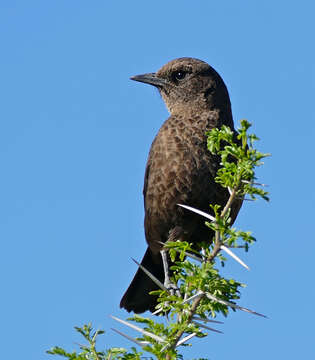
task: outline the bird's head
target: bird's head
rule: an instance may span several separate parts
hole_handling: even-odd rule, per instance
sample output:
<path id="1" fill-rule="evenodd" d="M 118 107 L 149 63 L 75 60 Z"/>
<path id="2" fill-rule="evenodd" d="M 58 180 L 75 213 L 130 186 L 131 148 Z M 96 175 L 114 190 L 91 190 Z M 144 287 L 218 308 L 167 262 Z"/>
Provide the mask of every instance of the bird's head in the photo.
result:
<path id="1" fill-rule="evenodd" d="M 150 84 L 158 88 L 165 102 L 167 107 L 171 114 L 181 113 L 185 111 L 193 112 L 195 108 L 198 112 L 203 110 L 221 109 L 225 107 L 230 107 L 230 102 L 228 92 L 222 79 L 218 73 L 208 64 L 200 60 L 192 58 L 178 58 L 167 63 L 159 70 L 155 73 L 148 73 L 131 77 L 132 80 Z"/>

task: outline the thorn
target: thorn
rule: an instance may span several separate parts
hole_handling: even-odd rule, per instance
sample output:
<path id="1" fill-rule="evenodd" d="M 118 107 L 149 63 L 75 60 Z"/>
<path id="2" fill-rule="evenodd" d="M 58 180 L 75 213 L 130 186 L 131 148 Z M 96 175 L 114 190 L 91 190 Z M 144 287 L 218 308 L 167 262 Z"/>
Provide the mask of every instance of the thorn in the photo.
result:
<path id="1" fill-rule="evenodd" d="M 252 314 L 266 318 L 268 317 L 264 315 L 246 308 L 239 306 L 231 302 L 216 298 L 216 297 L 211 294 L 207 293 L 206 294 L 206 295 L 209 299 L 230 307 L 244 311 Z"/>
<path id="2" fill-rule="evenodd" d="M 189 252 L 185 252 L 185 253 L 187 256 L 200 262 L 203 262 L 203 258 L 199 256 L 193 254 Z"/>
<path id="3" fill-rule="evenodd" d="M 160 351 L 162 354 L 169 346 L 169 344 L 166 344 Z"/>
<path id="4" fill-rule="evenodd" d="M 132 258 L 133 261 L 148 275 L 152 280 L 153 281 L 163 290 L 167 292 L 168 292 L 168 289 L 153 275 L 144 267 L 134 259 Z"/>
<path id="5" fill-rule="evenodd" d="M 124 333 L 113 328 L 110 329 L 117 333 L 131 341 L 142 347 L 148 344 L 150 343 L 147 341 L 139 341 L 125 334 Z"/>
<path id="6" fill-rule="evenodd" d="M 219 324 L 224 324 L 223 322 L 215 320 L 209 319 L 204 319 L 200 317 L 194 316 L 193 315 L 193 320 L 195 320 L 202 321 L 207 323 L 208 322 Z"/>
<path id="7" fill-rule="evenodd" d="M 243 183 L 248 183 L 249 184 L 261 186 L 265 187 L 269 187 L 267 186 L 269 185 L 260 183 L 255 182 L 251 182 L 246 180 L 242 180 Z"/>
<path id="8" fill-rule="evenodd" d="M 126 321 L 118 318 L 114 316 L 110 315 L 111 318 L 133 329 L 140 332 L 144 335 L 148 336 L 152 338 L 158 342 L 162 343 L 166 341 L 162 338 L 143 329 L 133 324 L 129 323 Z"/>
<path id="9" fill-rule="evenodd" d="M 246 248 L 246 246 L 244 245 L 231 245 L 233 246 L 224 245 L 228 248 L 238 248 L 236 249 L 242 248 Z"/>
<path id="10" fill-rule="evenodd" d="M 182 304 L 184 304 L 190 301 L 195 299 L 196 298 L 200 297 L 205 294 L 204 293 L 203 291 L 197 291 L 199 292 L 194 295 L 183 301 Z"/>
<path id="11" fill-rule="evenodd" d="M 212 328 L 207 326 L 203 324 L 201 324 L 195 321 L 193 321 L 194 324 L 198 326 L 209 330 L 215 332 L 223 334 L 223 332 Z"/>
<path id="12" fill-rule="evenodd" d="M 153 311 L 152 315 L 156 315 L 163 311 L 161 307 L 160 309 L 157 309 L 154 313 Z"/>
<path id="13" fill-rule="evenodd" d="M 207 218 L 210 219 L 210 220 L 215 222 L 216 218 L 211 215 L 207 213 L 202 211 L 186 205 L 181 204 L 177 204 L 177 205 L 187 209 L 198 214 Z"/>
<path id="14" fill-rule="evenodd" d="M 189 252 L 185 251 L 185 254 L 186 256 L 196 260 L 200 262 L 202 262 L 203 261 L 201 256 L 198 256 Z M 176 249 L 174 250 L 177 251 L 179 254 L 180 252 L 180 250 Z"/>
<path id="15" fill-rule="evenodd" d="M 244 267 L 248 270 L 250 270 L 250 268 L 237 256 L 233 253 L 230 249 L 223 245 L 222 245 L 219 247 L 223 250 L 238 262 Z"/>
<path id="16" fill-rule="evenodd" d="M 181 340 L 179 341 L 178 342 L 176 345 L 177 348 L 179 346 L 190 339 L 196 335 L 196 333 L 191 333 L 193 334 L 190 334 Z"/>
<path id="17" fill-rule="evenodd" d="M 167 244 L 161 241 L 155 241 L 158 243 L 164 247 L 164 245 Z"/>

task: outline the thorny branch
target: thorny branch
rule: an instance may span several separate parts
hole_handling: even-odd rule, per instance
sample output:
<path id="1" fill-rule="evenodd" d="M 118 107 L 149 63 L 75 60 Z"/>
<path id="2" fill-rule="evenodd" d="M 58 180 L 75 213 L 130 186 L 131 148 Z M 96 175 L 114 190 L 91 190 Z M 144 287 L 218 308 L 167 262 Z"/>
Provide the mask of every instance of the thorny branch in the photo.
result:
<path id="1" fill-rule="evenodd" d="M 230 195 L 222 211 L 217 205 L 212 206 L 214 212 L 214 216 L 186 205 L 177 204 L 210 220 L 207 224 L 214 232 L 213 243 L 205 244 L 200 254 L 187 243 L 183 242 L 171 242 L 164 244 L 174 263 L 171 269 L 173 273 L 172 280 L 178 287 L 181 294 L 171 292 L 144 268 L 142 269 L 162 289 L 151 293 L 160 297 L 155 314 L 161 315 L 166 314 L 169 320 L 166 325 L 151 319 L 137 316 L 127 320 L 144 324 L 144 329 L 123 320 L 113 317 L 111 318 L 141 333 L 142 337 L 134 338 L 117 330 L 113 330 L 133 342 L 144 350 L 154 355 L 159 359 L 175 360 L 183 358 L 178 352 L 178 348 L 194 336 L 201 337 L 206 335 L 202 329 L 207 329 L 211 331 L 221 332 L 200 323 L 219 322 L 215 320 L 208 319 L 208 316 L 215 317 L 219 312 L 226 316 L 229 308 L 236 309 L 260 316 L 265 316 L 236 304 L 235 300 L 239 299 L 239 288 L 243 285 L 232 279 L 228 280 L 220 276 L 218 271 L 215 267 L 215 260 L 219 259 L 223 265 L 226 260 L 221 253 L 221 249 L 230 255 L 243 266 L 249 268 L 229 249 L 234 248 L 243 248 L 246 252 L 249 246 L 255 240 L 250 233 L 231 228 L 229 215 L 235 200 L 245 199 L 248 194 L 253 201 L 258 197 L 268 200 L 268 193 L 259 187 L 266 185 L 255 182 L 255 174 L 254 169 L 262 164 L 261 159 L 267 156 L 253 148 L 253 141 L 258 139 L 255 135 L 248 135 L 247 131 L 251 124 L 242 119 L 238 137 L 239 142 L 235 144 L 233 133 L 228 127 L 224 126 L 220 129 L 213 129 L 208 135 L 208 147 L 211 152 L 221 156 L 221 167 L 217 173 L 216 181 L 228 190 Z M 103 360 L 126 359 L 140 359 L 142 353 L 133 348 L 131 353 L 122 348 L 112 348 L 104 352 L 97 352 L 95 348 L 95 336 L 91 337 L 91 325 L 76 329 L 89 341 L 90 347 L 81 346 L 82 354 L 68 353 L 57 346 L 48 353 L 62 355 L 72 360 L 93 359 L 87 355 L 92 354 L 94 359 Z M 199 266 L 187 259 L 192 258 Z M 222 149 L 222 143 L 228 144 Z M 178 253 L 180 261 L 176 261 Z M 239 244 L 239 239 L 244 242 Z M 233 161 L 229 162 L 232 157 Z"/>
<path id="2" fill-rule="evenodd" d="M 231 255 L 244 266 L 248 268 L 242 261 L 227 248 L 234 247 L 243 247 L 237 244 L 236 238 L 241 237 L 245 242 L 244 246 L 247 251 L 248 244 L 255 240 L 248 233 L 242 232 L 237 232 L 231 228 L 226 220 L 236 199 L 243 199 L 248 193 L 254 200 L 256 195 L 268 200 L 267 192 L 254 186 L 261 185 L 253 181 L 255 180 L 254 168 L 262 163 L 259 161 L 268 154 L 260 153 L 252 147 L 253 140 L 258 139 L 253 135 L 247 135 L 247 130 L 251 125 L 243 119 L 238 135 L 241 145 L 234 143 L 232 133 L 229 128 L 215 129 L 209 134 L 209 150 L 221 156 L 221 163 L 222 167 L 218 173 L 216 181 L 228 189 L 230 195 L 223 209 L 220 211 L 214 206 L 215 217 L 186 205 L 180 205 L 186 208 L 210 219 L 211 221 L 211 227 L 214 231 L 214 242 L 211 250 L 204 249 L 205 256 L 202 257 L 202 264 L 214 264 L 214 260 L 218 257 L 222 249 L 223 249 Z M 169 332 L 169 340 L 165 339 L 166 343 L 161 350 L 164 354 L 164 358 L 171 360 L 174 356 L 177 346 L 198 333 L 194 332 L 196 327 L 198 332 L 198 326 L 194 321 L 194 316 L 200 311 L 200 307 L 204 300 L 209 299 L 213 302 L 226 307 L 221 310 L 226 316 L 228 307 L 250 312 L 257 315 L 262 315 L 253 311 L 238 306 L 232 302 L 218 298 L 209 293 L 204 290 L 204 286 L 199 287 L 195 287 L 189 295 L 185 290 L 184 296 L 177 299 L 178 303 L 187 303 L 187 298 L 192 301 L 189 307 L 175 309 L 177 315 L 177 324 L 180 325 Z M 158 307 L 163 313 L 163 306 L 167 303 L 166 313 L 174 311 L 174 309 L 169 308 L 169 299 L 162 300 Z M 234 299 L 233 288 L 229 294 L 230 299 Z M 174 243 L 167 243 L 166 248 L 171 249 Z M 186 248 L 183 252 L 181 260 L 186 256 Z M 229 144 L 222 149 L 221 142 Z M 188 332 L 191 334 L 183 339 L 184 334 Z M 232 163 L 227 161 L 233 157 Z M 190 247 L 188 251 L 195 252 Z M 170 295 L 164 292 L 164 297 Z M 191 326 L 195 326 L 192 331 Z M 185 289 L 189 289 L 186 285 Z M 176 307 L 175 303 L 172 304 Z"/>
<path id="3" fill-rule="evenodd" d="M 208 262 L 212 262 L 216 257 L 221 250 L 222 242 L 220 236 L 220 231 L 217 225 L 216 227 L 215 236 L 215 245 L 210 255 L 206 260 Z M 187 325 L 191 323 L 198 307 L 201 301 L 205 297 L 205 293 L 200 290 L 200 295 L 193 302 L 186 321 Z M 222 220 L 231 207 L 235 199 L 236 199 L 238 184 L 236 189 L 233 189 L 231 192 L 228 200 L 220 215 L 220 217 Z M 175 338 L 169 347 L 171 349 L 175 349 L 178 343 L 185 332 L 185 329 L 180 330 Z M 171 360 L 170 355 L 167 355 L 166 359 Z"/>

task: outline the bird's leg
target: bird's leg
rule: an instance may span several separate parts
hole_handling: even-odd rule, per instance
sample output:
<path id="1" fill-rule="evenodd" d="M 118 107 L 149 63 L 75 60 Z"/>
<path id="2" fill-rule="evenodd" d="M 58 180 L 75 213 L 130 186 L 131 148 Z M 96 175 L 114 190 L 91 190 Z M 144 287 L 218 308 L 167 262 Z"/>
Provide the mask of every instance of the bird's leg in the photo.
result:
<path id="1" fill-rule="evenodd" d="M 164 249 L 160 251 L 163 263 L 164 275 L 165 273 L 164 286 L 167 288 L 169 288 L 171 284 L 171 283 L 169 275 L 169 271 L 167 255 L 166 249 L 165 251 Z"/>
<path id="2" fill-rule="evenodd" d="M 181 296 L 178 288 L 177 285 L 171 282 L 169 272 L 169 268 L 167 252 L 166 250 L 162 249 L 160 252 L 161 254 L 163 265 L 165 277 L 164 282 L 164 286 L 170 291 L 171 295 L 174 295 L 175 294 L 180 297 Z"/>

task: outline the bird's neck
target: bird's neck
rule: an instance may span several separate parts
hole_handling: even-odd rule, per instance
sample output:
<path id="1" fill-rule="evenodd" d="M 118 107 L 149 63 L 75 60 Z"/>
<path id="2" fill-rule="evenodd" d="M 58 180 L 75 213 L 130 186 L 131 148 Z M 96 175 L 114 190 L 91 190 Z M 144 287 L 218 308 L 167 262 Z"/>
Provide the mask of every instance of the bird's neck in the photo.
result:
<path id="1" fill-rule="evenodd" d="M 192 106 L 182 107 L 178 108 L 174 107 L 171 112 L 172 117 L 177 118 L 184 118 L 188 121 L 192 123 L 198 123 L 198 129 L 202 132 L 208 131 L 214 128 L 221 128 L 222 124 L 229 126 L 232 130 L 234 129 L 232 115 L 230 107 L 220 107 L 209 109 L 209 107 L 200 107 L 196 108 Z"/>

